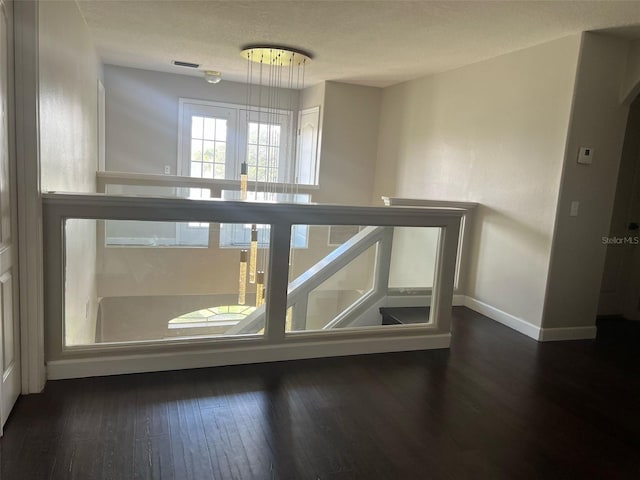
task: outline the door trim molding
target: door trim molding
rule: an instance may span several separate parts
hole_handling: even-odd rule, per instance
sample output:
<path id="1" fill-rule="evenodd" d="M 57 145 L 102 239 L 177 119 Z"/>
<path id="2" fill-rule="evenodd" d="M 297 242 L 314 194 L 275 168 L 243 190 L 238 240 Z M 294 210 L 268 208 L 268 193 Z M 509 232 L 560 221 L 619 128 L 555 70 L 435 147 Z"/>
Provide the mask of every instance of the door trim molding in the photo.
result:
<path id="1" fill-rule="evenodd" d="M 19 264 L 19 307 L 21 339 L 22 394 L 42 392 L 46 379 L 44 352 L 43 275 L 42 208 L 40 193 L 39 95 L 39 75 L 38 68 L 39 56 L 38 19 L 39 1 L 16 1 L 14 5 L 14 70 L 15 85 L 17 188 Z"/>

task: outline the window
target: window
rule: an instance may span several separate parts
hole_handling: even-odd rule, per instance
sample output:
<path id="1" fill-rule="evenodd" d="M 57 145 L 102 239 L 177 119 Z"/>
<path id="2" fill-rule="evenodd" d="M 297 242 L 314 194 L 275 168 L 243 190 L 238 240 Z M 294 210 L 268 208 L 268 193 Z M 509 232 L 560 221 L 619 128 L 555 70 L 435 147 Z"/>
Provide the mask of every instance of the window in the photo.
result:
<path id="1" fill-rule="evenodd" d="M 276 124 L 255 122 L 248 122 L 247 156 L 246 161 L 248 168 L 248 178 L 252 180 L 275 182 L 279 181 L 279 167 L 281 126 Z"/>
<path id="2" fill-rule="evenodd" d="M 298 148 L 295 147 L 293 117 L 292 112 L 283 110 L 268 113 L 260 109 L 241 105 L 180 98 L 179 104 L 178 175 L 223 180 L 239 180 L 241 162 L 247 162 L 249 181 L 288 183 L 317 184 L 317 144 L 319 107 L 299 112 Z M 137 222 L 108 220 L 105 225 L 105 245 L 110 246 L 186 247 L 209 247 L 209 224 L 202 222 Z M 210 198 L 210 190 L 199 188 L 146 187 L 130 186 L 109 186 L 107 191 L 111 193 L 174 196 L 185 198 Z M 221 225 L 220 247 L 243 248 L 248 245 L 246 228 L 241 225 Z M 270 195 L 268 200 L 307 203 L 311 200 L 308 195 L 287 195 L 279 193 Z M 295 248 L 307 248 L 307 229 L 295 227 L 293 232 L 292 243 Z M 270 235 L 267 225 L 259 234 L 260 243 Z M 266 200 L 259 192 L 255 200 Z M 234 198 L 230 192 L 222 198 Z"/>
<path id="3" fill-rule="evenodd" d="M 227 306 L 222 306 L 207 308 L 184 314 L 169 321 L 168 324 L 168 329 L 191 328 L 197 328 L 217 326 L 225 326 L 230 327 L 235 325 L 254 311 L 257 307 L 241 305 L 231 305 Z"/>
<path id="4" fill-rule="evenodd" d="M 227 130 L 227 119 L 223 118 L 215 118 L 193 115 L 191 118 L 191 135 L 190 176 L 194 177 L 224 179 L 226 166 Z"/>
<path id="5" fill-rule="evenodd" d="M 281 110 L 274 112 L 267 112 L 253 107 L 200 100 L 180 99 L 179 168 L 180 175 L 204 178 L 238 180 L 240 175 L 240 164 L 245 161 L 248 166 L 248 181 L 294 183 L 299 174 L 294 169 L 294 152 L 292 112 Z"/>
<path id="6" fill-rule="evenodd" d="M 239 150 L 240 156 L 248 165 L 248 181 L 294 183 L 295 179 L 292 162 L 292 154 L 293 148 L 291 130 L 291 112 L 284 112 L 270 113 L 255 111 L 241 110 L 240 115 L 239 140 L 240 144 Z"/>
<path id="7" fill-rule="evenodd" d="M 179 151 L 178 174 L 185 176 L 216 179 L 234 178 L 237 173 L 235 162 L 235 152 L 238 112 L 236 107 L 219 104 L 194 102 L 181 99 L 179 107 L 180 111 Z"/>

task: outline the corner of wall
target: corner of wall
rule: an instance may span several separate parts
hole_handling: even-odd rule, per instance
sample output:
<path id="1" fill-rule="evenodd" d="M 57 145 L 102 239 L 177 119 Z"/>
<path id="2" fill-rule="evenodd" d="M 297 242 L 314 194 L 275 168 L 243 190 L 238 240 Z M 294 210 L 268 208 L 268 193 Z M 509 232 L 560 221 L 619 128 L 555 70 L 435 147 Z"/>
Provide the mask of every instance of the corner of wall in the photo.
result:
<path id="1" fill-rule="evenodd" d="M 581 35 L 580 50 L 564 156 L 546 286 L 542 325 L 543 329 L 592 327 L 595 323 L 600 286 L 604 264 L 605 247 L 600 239 L 608 234 L 628 108 L 620 104 L 619 94 L 627 57 L 626 41 L 600 34 L 586 32 Z M 582 146 L 591 147 L 595 153 L 592 165 L 577 164 L 578 149 Z M 570 216 L 571 202 L 579 202 L 578 216 Z"/>

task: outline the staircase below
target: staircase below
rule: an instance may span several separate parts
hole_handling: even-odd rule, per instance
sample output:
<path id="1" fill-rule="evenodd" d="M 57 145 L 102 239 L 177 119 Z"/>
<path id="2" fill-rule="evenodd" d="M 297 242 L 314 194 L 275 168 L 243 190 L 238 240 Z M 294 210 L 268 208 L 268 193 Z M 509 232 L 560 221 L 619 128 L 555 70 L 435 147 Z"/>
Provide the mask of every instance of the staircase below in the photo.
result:
<path id="1" fill-rule="evenodd" d="M 428 322 L 430 307 L 383 307 L 379 309 L 382 319 L 382 325 L 413 324 L 424 323 Z"/>

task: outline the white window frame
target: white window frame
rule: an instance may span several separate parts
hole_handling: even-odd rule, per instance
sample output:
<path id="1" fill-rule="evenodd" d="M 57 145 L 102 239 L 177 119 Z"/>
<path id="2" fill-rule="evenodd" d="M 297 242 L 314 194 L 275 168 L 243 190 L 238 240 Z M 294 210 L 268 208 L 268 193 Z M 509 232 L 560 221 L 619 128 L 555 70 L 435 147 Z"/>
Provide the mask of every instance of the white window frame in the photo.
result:
<path id="1" fill-rule="evenodd" d="M 278 171 L 278 176 L 277 181 L 281 183 L 293 183 L 295 179 L 293 175 L 294 164 L 293 145 L 292 112 L 283 110 L 275 110 L 272 114 L 253 108 L 248 109 L 244 107 L 239 110 L 238 127 L 238 149 L 240 161 L 246 161 L 248 148 L 248 126 L 249 122 L 256 122 L 260 124 L 266 124 L 279 125 L 281 129 L 281 134 L 279 148 Z M 253 181 L 250 176 L 248 180 Z"/>
<path id="2" fill-rule="evenodd" d="M 288 110 L 271 110 L 276 115 L 269 115 L 265 110 L 258 107 L 213 101 L 185 98 L 179 98 L 178 147 L 178 175 L 185 176 L 190 176 L 191 116 L 196 115 L 220 118 L 226 118 L 215 114 L 216 110 L 221 116 L 224 111 L 233 112 L 229 114 L 227 126 L 227 143 L 225 173 L 225 179 L 239 179 L 241 162 L 246 161 L 248 133 L 248 120 L 281 125 L 280 154 L 278 170 L 278 182 L 294 182 L 294 165 L 297 159 L 294 150 L 294 137 L 293 112 Z"/>
<path id="3" fill-rule="evenodd" d="M 180 98 L 179 103 L 178 134 L 178 152 L 177 175 L 191 177 L 191 142 L 192 138 L 191 131 L 191 116 L 201 116 L 227 119 L 227 130 L 225 162 L 225 178 L 234 178 L 239 175 L 239 168 L 236 153 L 238 137 L 237 131 L 238 125 L 238 105 L 217 102 Z"/>

